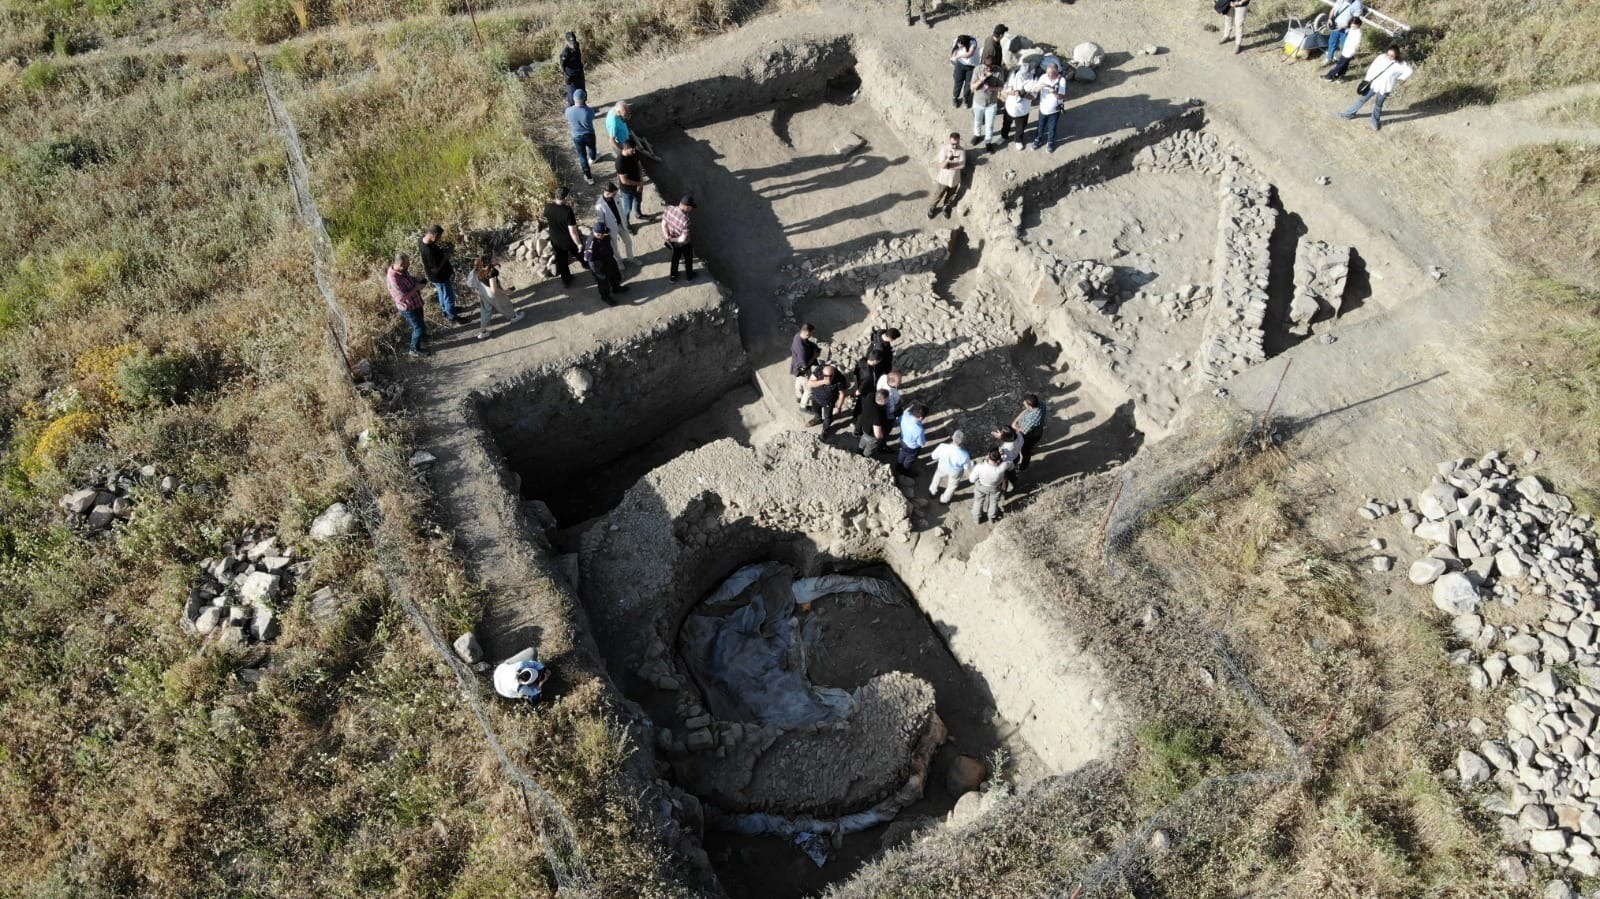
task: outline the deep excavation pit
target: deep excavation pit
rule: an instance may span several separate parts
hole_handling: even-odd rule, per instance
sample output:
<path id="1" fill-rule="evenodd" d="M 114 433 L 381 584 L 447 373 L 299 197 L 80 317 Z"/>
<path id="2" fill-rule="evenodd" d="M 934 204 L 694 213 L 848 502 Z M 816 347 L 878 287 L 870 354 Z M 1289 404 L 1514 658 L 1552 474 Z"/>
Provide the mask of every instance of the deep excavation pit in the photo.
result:
<path id="1" fill-rule="evenodd" d="M 807 896 L 852 872 L 915 827 L 943 820 L 971 784 L 952 787 L 945 782 L 960 756 L 1007 759 L 1005 773 L 1016 782 L 1071 769 L 1105 753 L 1124 730 L 1115 698 L 1106 693 L 1093 661 L 1076 650 L 1070 637 L 1026 608 L 1036 600 L 1026 590 L 996 586 L 989 571 L 946 558 L 932 542 L 913 539 L 908 504 L 885 468 L 836 451 L 803 434 L 785 432 L 752 449 L 725 439 L 674 459 L 636 482 L 617 507 L 584 529 L 579 557 L 579 589 L 612 675 L 655 725 L 658 756 L 674 783 L 692 797 L 676 800 L 678 820 L 704 824 L 698 837 L 732 896 Z M 919 542 L 929 543 L 929 556 L 913 552 Z"/>

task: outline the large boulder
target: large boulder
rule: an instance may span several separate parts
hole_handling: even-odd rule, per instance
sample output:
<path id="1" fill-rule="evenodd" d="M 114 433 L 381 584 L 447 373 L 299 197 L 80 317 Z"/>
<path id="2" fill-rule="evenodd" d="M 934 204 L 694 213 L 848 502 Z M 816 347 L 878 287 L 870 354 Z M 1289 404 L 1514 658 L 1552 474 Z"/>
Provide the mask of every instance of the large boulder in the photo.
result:
<path id="1" fill-rule="evenodd" d="M 356 516 L 343 502 L 337 502 L 330 506 L 312 522 L 309 532 L 312 538 L 321 542 L 325 542 L 348 536 L 355 532 L 357 523 Z"/>
<path id="2" fill-rule="evenodd" d="M 1104 59 L 1104 49 L 1097 44 L 1092 42 L 1082 42 L 1074 47 L 1070 57 L 1074 65 L 1081 67 L 1099 67 Z"/>

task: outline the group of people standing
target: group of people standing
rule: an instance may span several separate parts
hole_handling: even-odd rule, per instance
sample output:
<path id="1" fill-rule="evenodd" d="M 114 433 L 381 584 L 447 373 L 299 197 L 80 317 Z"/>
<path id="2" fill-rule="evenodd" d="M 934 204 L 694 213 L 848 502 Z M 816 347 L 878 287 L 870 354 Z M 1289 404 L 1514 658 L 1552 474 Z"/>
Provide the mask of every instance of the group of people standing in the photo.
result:
<path id="1" fill-rule="evenodd" d="M 852 419 L 860 453 L 868 458 L 887 451 L 897 435 L 899 444 L 892 464 L 900 475 L 917 478 L 916 463 L 928 440 L 925 422 L 930 412 L 925 404 L 909 402 L 902 391 L 902 375 L 894 366 L 894 351 L 901 332 L 892 327 L 873 330 L 868 350 L 856 366 L 854 383 L 835 363 L 822 361 L 814 326 L 805 322 L 792 339 L 790 366 L 797 403 L 815 414 L 809 425 L 820 425 L 824 437 L 853 402 Z M 1044 430 L 1046 412 L 1037 394 L 1025 395 L 1022 408 L 1010 423 L 992 429 L 993 447 L 975 460 L 967 446 L 967 435 L 959 429 L 931 451 L 934 468 L 929 493 L 949 505 L 962 478 L 973 484 L 972 514 L 975 522 L 1000 520 L 1002 495 L 1015 489 L 1018 472 L 1025 471 Z"/>
<path id="2" fill-rule="evenodd" d="M 972 143 L 994 151 L 1010 141 L 1016 150 L 1045 148 L 1052 153 L 1056 150 L 1058 127 L 1071 77 L 1057 57 L 1027 56 L 1008 72 L 1004 66 L 1004 42 L 1009 28 L 1000 23 L 980 46 L 976 38 L 965 34 L 957 37 L 951 51 L 953 105 L 973 109 Z M 1036 108 L 1038 112 L 1038 123 L 1031 144 L 1026 136 L 1029 120 Z"/>

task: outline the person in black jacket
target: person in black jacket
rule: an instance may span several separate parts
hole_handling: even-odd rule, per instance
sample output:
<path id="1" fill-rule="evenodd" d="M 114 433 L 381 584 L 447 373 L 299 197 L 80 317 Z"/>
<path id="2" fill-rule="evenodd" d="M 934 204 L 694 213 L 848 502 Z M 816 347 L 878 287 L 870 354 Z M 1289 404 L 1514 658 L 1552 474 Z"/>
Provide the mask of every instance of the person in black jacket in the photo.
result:
<path id="1" fill-rule="evenodd" d="M 866 404 L 870 403 L 875 392 L 880 368 L 882 368 L 882 357 L 880 350 L 873 348 L 858 363 L 856 371 L 856 383 L 853 391 L 854 403 L 852 415 L 857 422 L 854 433 L 859 437 L 862 433 L 862 426 L 860 422 Z M 883 367 L 882 372 L 887 374 L 887 369 Z"/>
<path id="2" fill-rule="evenodd" d="M 871 349 L 877 351 L 881 359 L 877 376 L 881 376 L 894 369 L 894 343 L 900 338 L 901 334 L 897 328 L 891 327 L 882 329 L 874 329 L 871 334 Z"/>
<path id="3" fill-rule="evenodd" d="M 565 36 L 566 41 L 559 58 L 559 63 L 566 86 L 566 101 L 568 106 L 572 105 L 574 91 L 586 88 L 582 53 L 576 34 L 569 31 Z"/>
<path id="4" fill-rule="evenodd" d="M 455 310 L 455 295 L 453 285 L 453 267 L 451 263 L 452 248 L 441 242 L 443 228 L 436 224 L 427 229 L 419 242 L 419 253 L 427 280 L 435 287 L 440 306 L 446 319 L 452 323 L 460 323 Z"/>
<path id="5" fill-rule="evenodd" d="M 616 305 L 612 298 L 613 293 L 625 293 L 628 289 L 622 282 L 622 277 L 616 258 L 608 225 L 603 221 L 597 221 L 585 245 L 584 258 L 594 277 L 602 300 L 609 306 Z"/>

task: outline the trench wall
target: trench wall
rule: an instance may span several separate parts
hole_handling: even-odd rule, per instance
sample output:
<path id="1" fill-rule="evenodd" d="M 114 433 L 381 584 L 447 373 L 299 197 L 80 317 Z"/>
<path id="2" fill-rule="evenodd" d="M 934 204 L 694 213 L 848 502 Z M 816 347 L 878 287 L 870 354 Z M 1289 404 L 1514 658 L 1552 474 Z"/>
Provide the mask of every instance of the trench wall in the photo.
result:
<path id="1" fill-rule="evenodd" d="M 508 463 L 534 485 L 601 466 L 645 444 L 682 421 L 707 409 L 731 390 L 749 381 L 750 370 L 739 336 L 737 313 L 729 298 L 708 284 L 702 299 L 628 337 L 594 347 L 583 354 L 532 369 L 502 383 L 479 399 L 479 419 L 501 449 Z"/>
<path id="2" fill-rule="evenodd" d="M 670 127 L 683 128 L 708 121 L 745 115 L 792 99 L 816 99 L 822 95 L 830 79 L 854 63 L 850 37 L 838 34 L 772 37 L 761 41 L 755 48 L 736 58 L 717 52 L 699 52 L 675 56 L 672 65 L 655 67 L 671 79 L 639 79 L 644 91 L 631 95 L 633 124 L 647 137 L 655 130 Z"/>

